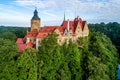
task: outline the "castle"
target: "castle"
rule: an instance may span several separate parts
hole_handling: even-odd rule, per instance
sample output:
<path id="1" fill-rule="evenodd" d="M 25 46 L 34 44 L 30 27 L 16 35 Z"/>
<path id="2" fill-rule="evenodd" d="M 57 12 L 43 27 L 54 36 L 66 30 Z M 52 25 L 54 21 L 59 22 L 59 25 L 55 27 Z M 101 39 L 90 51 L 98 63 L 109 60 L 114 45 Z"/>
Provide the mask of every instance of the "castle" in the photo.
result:
<path id="1" fill-rule="evenodd" d="M 28 32 L 27 33 L 24 38 L 18 38 L 16 42 L 16 43 L 18 47 L 20 53 L 21 52 L 25 49 L 29 47 L 33 47 L 37 49 L 38 51 L 38 48 L 40 45 L 41 40 L 46 37 L 49 36 L 47 35 L 56 32 L 54 33 L 58 34 L 57 39 L 58 44 L 60 44 L 60 45 L 66 41 L 69 41 L 71 39 L 72 41 L 76 41 L 78 38 L 79 37 L 84 37 L 89 35 L 89 29 L 86 21 L 82 21 L 82 19 L 78 17 L 76 17 L 73 21 L 67 20 L 65 20 L 65 16 L 64 15 L 64 19 L 61 25 L 59 26 L 47 26 L 41 27 L 41 19 L 39 18 L 37 10 L 35 8 L 34 15 L 31 20 L 31 30 Z"/>

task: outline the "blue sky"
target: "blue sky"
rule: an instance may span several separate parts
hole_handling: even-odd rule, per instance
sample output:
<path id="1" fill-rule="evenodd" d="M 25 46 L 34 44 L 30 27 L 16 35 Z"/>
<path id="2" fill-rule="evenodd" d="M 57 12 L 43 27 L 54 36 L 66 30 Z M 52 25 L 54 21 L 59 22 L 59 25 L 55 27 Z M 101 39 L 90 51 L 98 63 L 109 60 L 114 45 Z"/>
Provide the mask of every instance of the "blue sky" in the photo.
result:
<path id="1" fill-rule="evenodd" d="M 33 15 L 33 12 L 36 6 L 39 13 L 39 17 L 41 18 L 41 22 L 42 26 L 47 25 L 59 25 L 62 23 L 63 19 L 64 11 L 66 15 L 66 19 L 68 19 L 72 20 L 77 16 L 81 17 L 82 19 L 87 21 L 89 23 L 111 22 L 120 22 L 120 0 L 0 0 L 0 25 L 18 26 L 29 27 L 30 25 L 30 21 Z"/>

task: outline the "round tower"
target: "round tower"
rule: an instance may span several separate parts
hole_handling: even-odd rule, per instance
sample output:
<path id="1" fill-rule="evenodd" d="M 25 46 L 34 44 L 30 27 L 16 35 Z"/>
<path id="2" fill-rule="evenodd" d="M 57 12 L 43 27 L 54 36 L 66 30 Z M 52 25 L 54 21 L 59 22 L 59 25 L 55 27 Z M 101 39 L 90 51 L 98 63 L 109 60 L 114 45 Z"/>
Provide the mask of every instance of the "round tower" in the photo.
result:
<path id="1" fill-rule="evenodd" d="M 37 9 L 35 9 L 34 14 L 34 15 L 31 20 L 31 32 L 34 28 L 35 29 L 39 30 L 40 26 L 40 19 L 38 15 Z"/>

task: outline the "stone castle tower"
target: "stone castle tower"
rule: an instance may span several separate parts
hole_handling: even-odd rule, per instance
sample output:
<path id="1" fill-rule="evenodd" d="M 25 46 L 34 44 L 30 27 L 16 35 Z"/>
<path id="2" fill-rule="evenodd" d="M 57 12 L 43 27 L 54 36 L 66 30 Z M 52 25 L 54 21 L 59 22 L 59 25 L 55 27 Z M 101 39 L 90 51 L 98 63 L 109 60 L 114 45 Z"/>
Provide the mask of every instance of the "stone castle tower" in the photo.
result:
<path id="1" fill-rule="evenodd" d="M 39 30 L 41 23 L 40 24 L 41 21 L 38 15 L 38 13 L 36 9 L 35 8 L 34 15 L 31 20 L 31 32 L 34 28 L 35 29 Z"/>

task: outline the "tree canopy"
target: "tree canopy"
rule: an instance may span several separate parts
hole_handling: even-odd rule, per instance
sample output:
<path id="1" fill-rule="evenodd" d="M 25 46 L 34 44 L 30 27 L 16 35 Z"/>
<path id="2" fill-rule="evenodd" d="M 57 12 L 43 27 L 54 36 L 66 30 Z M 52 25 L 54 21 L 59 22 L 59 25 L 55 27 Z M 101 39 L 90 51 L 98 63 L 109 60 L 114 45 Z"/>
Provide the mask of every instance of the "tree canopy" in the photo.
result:
<path id="1" fill-rule="evenodd" d="M 120 53 L 120 35 L 119 37 L 120 33 L 120 24 L 116 22 L 110 22 L 106 24 L 103 22 L 99 24 L 89 24 L 89 28 L 91 32 L 99 32 L 103 33 L 108 37 L 110 38 L 112 42 L 115 46 L 117 48 L 119 55 Z"/>
<path id="2" fill-rule="evenodd" d="M 71 39 L 67 44 L 66 41 L 63 45 L 59 45 L 57 42 L 57 39 L 56 34 L 51 34 L 47 37 L 42 40 L 41 42 L 41 46 L 40 46 L 38 51 L 32 48 L 25 49 L 22 53 L 18 53 L 18 50 L 16 45 L 15 42 L 10 40 L 11 39 L 6 39 L 0 38 L 0 80 L 47 80 L 94 80 L 115 80 L 116 74 L 116 70 L 118 62 L 118 56 L 117 51 L 115 47 L 107 36 L 102 33 L 98 32 L 91 32 L 89 36 L 87 37 L 79 38 L 77 42 L 76 43 L 71 41 Z"/>

